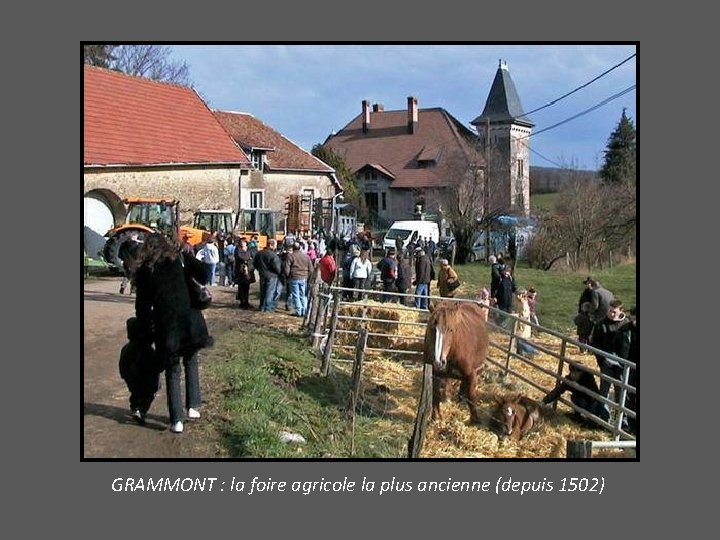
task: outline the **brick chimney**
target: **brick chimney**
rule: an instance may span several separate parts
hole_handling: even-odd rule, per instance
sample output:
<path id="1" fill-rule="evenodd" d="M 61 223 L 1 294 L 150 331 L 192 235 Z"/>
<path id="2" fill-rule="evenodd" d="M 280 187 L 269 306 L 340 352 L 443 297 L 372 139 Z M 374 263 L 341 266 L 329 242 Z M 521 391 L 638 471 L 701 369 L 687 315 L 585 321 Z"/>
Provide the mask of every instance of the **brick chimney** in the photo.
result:
<path id="1" fill-rule="evenodd" d="M 368 100 L 363 100 L 362 103 L 363 125 L 363 133 L 367 133 L 369 129 L 370 125 L 370 108 Z"/>
<path id="2" fill-rule="evenodd" d="M 384 105 L 379 103 L 377 103 L 373 105 L 373 112 L 383 112 L 384 110 Z"/>
<path id="3" fill-rule="evenodd" d="M 416 132 L 418 127 L 418 101 L 416 97 L 410 96 L 407 98 L 408 106 L 408 133 L 412 134 Z"/>

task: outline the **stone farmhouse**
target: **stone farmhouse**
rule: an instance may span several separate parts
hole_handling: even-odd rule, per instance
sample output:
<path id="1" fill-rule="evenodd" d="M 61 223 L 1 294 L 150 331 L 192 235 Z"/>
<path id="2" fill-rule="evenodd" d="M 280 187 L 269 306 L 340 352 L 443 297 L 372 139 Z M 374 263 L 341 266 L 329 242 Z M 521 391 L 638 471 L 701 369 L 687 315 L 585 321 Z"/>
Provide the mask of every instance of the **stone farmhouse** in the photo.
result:
<path id="1" fill-rule="evenodd" d="M 459 153 L 472 157 L 473 162 L 484 170 L 486 154 L 493 157 L 490 171 L 497 189 L 491 200 L 491 210 L 525 215 L 529 214 L 529 147 L 527 139 L 533 125 L 522 113 L 522 107 L 506 63 L 501 62 L 490 90 L 483 112 L 471 122 L 476 131 L 469 128 L 443 108 L 419 108 L 417 96 L 407 97 L 407 110 L 385 110 L 382 104 L 371 105 L 366 99 L 362 101 L 360 113 L 338 132 L 328 137 L 324 144 L 339 154 L 353 171 L 367 211 L 374 226 L 383 229 L 396 220 L 415 219 L 418 205 L 431 214 L 437 212 L 428 196 L 433 190 L 442 189 L 452 181 L 447 174 L 452 168 L 449 161 Z"/>
<path id="2" fill-rule="evenodd" d="M 317 199 L 330 199 L 341 191 L 341 187 L 332 168 L 249 113 L 237 112 L 215 111 L 214 115 L 240 148 L 250 157 L 252 168 L 247 176 L 242 176 L 240 207 L 244 209 L 265 208 L 284 210 L 288 195 L 299 195 L 310 201 Z"/>
<path id="3" fill-rule="evenodd" d="M 332 197 L 341 189 L 332 169 L 249 114 L 213 112 L 192 88 L 171 83 L 159 82 L 85 65 L 84 70 L 84 151 L 83 178 L 85 241 L 95 245 L 87 250 L 94 254 L 106 230 L 125 220 L 124 197 L 154 197 L 180 200 L 181 223 L 191 223 L 193 212 L 201 209 L 230 209 L 236 212 L 241 208 L 264 207 L 283 214 L 285 197 L 294 194 L 312 194 L 317 197 Z"/>

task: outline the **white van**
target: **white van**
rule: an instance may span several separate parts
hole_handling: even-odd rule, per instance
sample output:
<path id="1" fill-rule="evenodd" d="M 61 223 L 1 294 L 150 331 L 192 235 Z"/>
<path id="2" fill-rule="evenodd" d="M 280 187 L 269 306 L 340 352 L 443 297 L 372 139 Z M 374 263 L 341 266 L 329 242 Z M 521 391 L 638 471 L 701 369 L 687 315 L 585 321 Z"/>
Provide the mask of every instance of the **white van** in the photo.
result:
<path id="1" fill-rule="evenodd" d="M 396 239 L 400 238 L 403 242 L 403 250 L 412 242 L 416 242 L 420 238 L 424 239 L 428 238 L 433 240 L 437 244 L 439 240 L 439 228 L 437 223 L 432 221 L 412 220 L 414 221 L 397 221 L 392 224 L 385 235 L 383 245 L 385 249 L 396 247 Z"/>

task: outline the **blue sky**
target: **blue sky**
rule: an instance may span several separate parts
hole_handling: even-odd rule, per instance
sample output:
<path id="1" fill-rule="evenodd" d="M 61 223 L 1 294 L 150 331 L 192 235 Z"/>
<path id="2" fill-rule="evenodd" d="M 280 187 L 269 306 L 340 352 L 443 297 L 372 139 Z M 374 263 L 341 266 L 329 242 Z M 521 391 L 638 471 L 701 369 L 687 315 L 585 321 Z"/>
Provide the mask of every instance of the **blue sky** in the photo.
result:
<path id="1" fill-rule="evenodd" d="M 525 111 L 532 111 L 587 83 L 638 52 L 636 45 L 528 45 L 524 44 L 470 45 L 425 44 L 421 45 L 173 45 L 174 59 L 187 62 L 193 84 L 213 109 L 249 112 L 308 151 L 360 113 L 362 100 L 383 104 L 386 110 L 405 110 L 408 96 L 418 97 L 419 108 L 442 107 L 466 126 L 482 112 L 500 59 L 506 61 Z M 607 139 L 619 121 L 623 108 L 639 129 L 636 114 L 637 89 L 629 89 L 636 84 L 638 65 L 635 56 L 606 75 L 555 104 L 531 115 L 535 132 L 555 125 L 596 106 L 623 91 L 627 92 L 590 112 L 531 138 L 531 165 L 552 167 L 563 164 L 584 169 L 597 169 L 601 164 Z"/>

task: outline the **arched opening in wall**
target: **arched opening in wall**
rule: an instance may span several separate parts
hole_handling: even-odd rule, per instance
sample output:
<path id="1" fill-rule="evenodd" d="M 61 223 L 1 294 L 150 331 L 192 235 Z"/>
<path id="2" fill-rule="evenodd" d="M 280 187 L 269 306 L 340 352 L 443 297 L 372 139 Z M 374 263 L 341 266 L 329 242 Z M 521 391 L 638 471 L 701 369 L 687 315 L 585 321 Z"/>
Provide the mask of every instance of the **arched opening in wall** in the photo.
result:
<path id="1" fill-rule="evenodd" d="M 125 221 L 126 208 L 120 197 L 111 191 L 104 189 L 90 191 L 84 195 L 84 244 L 87 254 L 92 257 L 97 257 L 102 254 L 103 248 L 106 240 L 105 235 L 110 229 Z"/>

